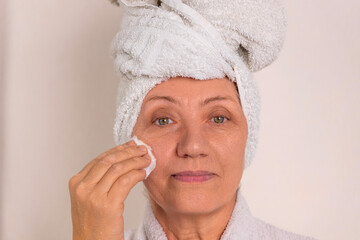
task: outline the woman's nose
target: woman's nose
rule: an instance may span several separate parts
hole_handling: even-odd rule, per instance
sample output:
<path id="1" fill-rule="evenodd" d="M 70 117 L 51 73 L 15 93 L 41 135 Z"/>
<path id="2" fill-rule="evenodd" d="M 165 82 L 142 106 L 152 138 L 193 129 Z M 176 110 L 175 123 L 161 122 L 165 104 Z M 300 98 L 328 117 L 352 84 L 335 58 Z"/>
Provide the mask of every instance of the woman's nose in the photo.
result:
<path id="1" fill-rule="evenodd" d="M 208 155 L 209 147 L 208 140 L 204 135 L 204 133 L 201 127 L 201 126 L 194 124 L 189 124 L 187 125 L 182 127 L 180 131 L 180 136 L 178 140 L 177 147 L 177 153 L 179 157 L 186 158 L 193 158 L 204 157 Z"/>

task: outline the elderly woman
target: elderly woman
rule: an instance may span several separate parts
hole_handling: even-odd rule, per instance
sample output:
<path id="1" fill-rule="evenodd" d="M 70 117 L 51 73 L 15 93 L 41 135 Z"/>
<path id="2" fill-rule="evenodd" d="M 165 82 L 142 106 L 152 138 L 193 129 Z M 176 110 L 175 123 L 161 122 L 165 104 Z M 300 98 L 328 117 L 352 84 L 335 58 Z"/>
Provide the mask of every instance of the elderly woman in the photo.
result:
<path id="1" fill-rule="evenodd" d="M 252 216 L 239 187 L 244 169 L 250 164 L 255 152 L 259 122 L 259 97 L 255 82 L 251 77 L 251 71 L 260 70 L 275 60 L 283 43 L 286 23 L 282 5 L 280 1 L 242 0 L 161 0 L 123 0 L 121 3 L 125 10 L 121 30 L 114 39 L 112 47 L 115 64 L 122 81 L 119 87 L 114 132 L 116 147 L 101 154 L 89 163 L 69 181 L 72 209 L 73 239 L 101 240 L 135 239 L 139 240 L 196 239 L 313 239 L 280 229 Z M 141 181 L 145 184 L 148 195 L 148 200 L 143 221 L 138 229 L 124 231 L 123 216 L 124 202 L 131 188 Z"/>

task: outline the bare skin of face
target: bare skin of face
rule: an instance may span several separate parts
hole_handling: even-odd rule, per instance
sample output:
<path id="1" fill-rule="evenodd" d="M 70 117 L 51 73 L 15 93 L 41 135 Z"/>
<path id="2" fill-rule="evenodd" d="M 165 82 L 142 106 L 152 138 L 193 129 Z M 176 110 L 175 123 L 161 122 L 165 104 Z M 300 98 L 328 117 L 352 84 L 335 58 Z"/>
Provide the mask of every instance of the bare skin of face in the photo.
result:
<path id="1" fill-rule="evenodd" d="M 247 123 L 241 106 L 236 88 L 233 82 L 226 78 L 219 79 L 199 80 L 181 77 L 175 77 L 155 86 L 146 96 L 142 104 L 141 110 L 132 134 L 136 136 L 152 147 L 157 163 L 156 168 L 144 182 L 156 217 L 166 233 L 168 239 L 220 239 L 233 210 L 236 198 L 236 190 L 240 183 L 244 167 L 244 154 L 248 131 Z"/>

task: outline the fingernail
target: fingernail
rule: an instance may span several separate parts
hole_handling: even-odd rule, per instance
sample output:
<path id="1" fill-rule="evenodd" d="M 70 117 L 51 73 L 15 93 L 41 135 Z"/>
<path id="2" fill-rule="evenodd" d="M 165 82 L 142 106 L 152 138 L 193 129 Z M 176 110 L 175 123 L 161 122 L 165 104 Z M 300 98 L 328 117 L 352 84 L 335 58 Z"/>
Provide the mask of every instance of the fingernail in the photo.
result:
<path id="1" fill-rule="evenodd" d="M 145 161 L 146 162 L 150 161 L 149 160 L 148 156 L 147 158 L 148 155 L 144 155 L 143 158 Z"/>
<path id="2" fill-rule="evenodd" d="M 139 145 L 139 150 L 142 152 L 146 152 L 147 150 L 146 146 L 142 145 L 140 147 Z"/>

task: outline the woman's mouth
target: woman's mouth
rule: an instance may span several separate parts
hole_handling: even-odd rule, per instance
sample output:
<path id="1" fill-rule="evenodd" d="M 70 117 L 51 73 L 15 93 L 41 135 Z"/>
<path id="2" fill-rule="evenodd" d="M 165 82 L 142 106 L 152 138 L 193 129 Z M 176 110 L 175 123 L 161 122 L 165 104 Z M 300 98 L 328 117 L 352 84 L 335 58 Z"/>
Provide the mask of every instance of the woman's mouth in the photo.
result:
<path id="1" fill-rule="evenodd" d="M 183 171 L 185 172 L 181 172 L 171 175 L 174 179 L 175 179 L 182 182 L 203 182 L 209 180 L 215 176 L 215 174 L 211 172 L 205 171 Z"/>

